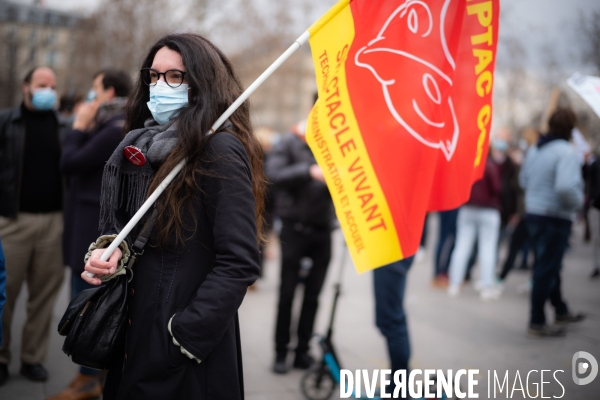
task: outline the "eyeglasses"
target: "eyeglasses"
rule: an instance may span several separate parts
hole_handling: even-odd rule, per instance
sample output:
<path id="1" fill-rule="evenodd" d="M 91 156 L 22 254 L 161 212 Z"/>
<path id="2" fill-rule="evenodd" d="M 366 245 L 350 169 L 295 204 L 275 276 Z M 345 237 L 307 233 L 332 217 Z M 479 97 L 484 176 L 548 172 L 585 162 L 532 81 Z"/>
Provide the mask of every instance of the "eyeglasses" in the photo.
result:
<path id="1" fill-rule="evenodd" d="M 142 80 L 146 85 L 151 86 L 155 86 L 159 80 L 162 74 L 167 85 L 173 88 L 179 87 L 184 81 L 185 76 L 186 72 L 178 70 L 168 70 L 165 72 L 161 73 L 151 68 L 144 68 L 140 70 L 141 74 Z"/>

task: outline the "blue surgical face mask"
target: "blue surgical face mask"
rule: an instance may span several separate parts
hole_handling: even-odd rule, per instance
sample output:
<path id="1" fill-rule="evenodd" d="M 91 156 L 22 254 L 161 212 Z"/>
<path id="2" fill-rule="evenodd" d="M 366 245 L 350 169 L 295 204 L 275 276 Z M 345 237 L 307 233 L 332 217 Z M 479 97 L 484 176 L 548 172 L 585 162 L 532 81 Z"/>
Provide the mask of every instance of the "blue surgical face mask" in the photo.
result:
<path id="1" fill-rule="evenodd" d="M 497 138 L 492 140 L 492 147 L 496 150 L 502 152 L 504 152 L 508 151 L 509 146 L 507 140 Z"/>
<path id="2" fill-rule="evenodd" d="M 97 98 L 97 94 L 94 89 L 90 89 L 87 94 L 86 99 L 87 102 L 91 102 L 95 100 Z"/>
<path id="3" fill-rule="evenodd" d="M 158 81 L 156 85 L 150 87 L 150 100 L 147 105 L 154 119 L 161 125 L 167 123 L 171 117 L 175 115 L 180 109 L 188 104 L 188 84 L 182 84 L 176 88 L 172 88 L 162 81 Z"/>
<path id="4" fill-rule="evenodd" d="M 51 110 L 56 101 L 57 96 L 55 91 L 51 88 L 41 88 L 33 90 L 32 98 L 31 102 L 34 109 L 38 111 L 46 111 Z"/>

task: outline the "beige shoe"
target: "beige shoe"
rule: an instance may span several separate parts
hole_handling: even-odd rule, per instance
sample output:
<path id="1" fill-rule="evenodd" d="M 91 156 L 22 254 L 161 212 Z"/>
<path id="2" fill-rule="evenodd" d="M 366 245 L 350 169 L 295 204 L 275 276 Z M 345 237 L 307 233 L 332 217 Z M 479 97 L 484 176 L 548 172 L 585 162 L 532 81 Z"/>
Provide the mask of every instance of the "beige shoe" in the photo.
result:
<path id="1" fill-rule="evenodd" d="M 447 289 L 449 285 L 449 280 L 447 275 L 439 275 L 435 276 L 432 282 L 432 286 L 435 288 L 443 289 Z"/>
<path id="2" fill-rule="evenodd" d="M 70 383 L 68 387 L 61 392 L 53 396 L 47 398 L 47 400 L 89 400 L 101 398 L 103 389 L 100 379 L 100 375 L 95 375 L 91 376 L 78 374 L 74 380 Z"/>

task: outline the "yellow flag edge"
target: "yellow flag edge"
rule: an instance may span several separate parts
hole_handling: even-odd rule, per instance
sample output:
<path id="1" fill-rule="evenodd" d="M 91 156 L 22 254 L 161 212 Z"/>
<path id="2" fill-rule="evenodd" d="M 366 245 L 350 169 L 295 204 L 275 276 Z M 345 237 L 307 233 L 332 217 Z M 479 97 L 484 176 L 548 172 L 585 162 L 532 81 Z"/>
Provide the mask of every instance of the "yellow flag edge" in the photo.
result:
<path id="1" fill-rule="evenodd" d="M 362 273 L 402 259 L 403 255 L 390 209 L 367 152 L 351 103 L 346 81 L 345 61 L 347 52 L 354 38 L 354 23 L 351 10 L 343 7 L 349 4 L 349 0 L 343 0 L 338 3 L 320 20 L 311 27 L 315 32 L 322 31 L 316 37 L 311 33 L 310 42 L 314 60 L 320 99 L 311 112 L 307 124 L 307 140 L 324 174 L 353 260 L 357 271 Z M 387 228 L 371 230 L 374 224 L 365 220 L 364 209 L 361 213 L 361 201 L 355 193 L 348 193 L 349 189 L 354 189 L 356 181 L 352 181 L 351 173 L 356 174 L 364 172 L 364 177 L 368 178 L 369 191 L 373 196 Z M 340 104 L 339 111 L 344 114 L 349 128 L 344 135 L 337 138 L 331 122 L 324 118 L 328 113 L 327 100 L 331 95 L 333 76 L 337 78 Z M 347 158 L 340 151 L 340 137 L 346 142 L 352 139 L 354 146 Z M 336 71 L 326 78 L 322 74 L 324 66 L 323 51 L 328 51 L 328 71 Z M 340 176 L 347 194 L 342 196 L 339 191 Z M 339 50 L 347 47 L 346 51 L 341 60 Z M 327 167 L 336 164 L 335 170 Z M 358 166 L 362 168 L 360 172 L 356 171 Z"/>
<path id="2" fill-rule="evenodd" d="M 348 6 L 351 0 L 341 0 L 332 7 L 318 20 L 307 30 L 312 38 L 324 25 L 325 25 L 338 14 L 339 14 L 344 7 Z"/>

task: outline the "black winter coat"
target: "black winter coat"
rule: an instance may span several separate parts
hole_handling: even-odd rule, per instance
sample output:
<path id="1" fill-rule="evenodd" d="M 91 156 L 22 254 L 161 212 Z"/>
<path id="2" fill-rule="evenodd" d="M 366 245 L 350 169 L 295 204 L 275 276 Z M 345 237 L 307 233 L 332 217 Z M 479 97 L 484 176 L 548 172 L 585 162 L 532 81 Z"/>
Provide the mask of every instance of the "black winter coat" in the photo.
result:
<path id="1" fill-rule="evenodd" d="M 325 228 L 330 228 L 334 218 L 333 205 L 329 191 L 325 183 L 312 179 L 309 171 L 311 165 L 317 164 L 309 146 L 294 134 L 286 134 L 275 146 L 266 161 L 265 172 L 275 191 L 275 215 L 290 222 Z"/>
<path id="2" fill-rule="evenodd" d="M 22 114 L 21 105 L 15 107 L 6 109 L 0 111 L 0 215 L 9 218 L 16 218 L 19 210 L 19 190 L 21 181 L 24 149 L 25 141 L 25 129 Z M 55 116 L 58 124 L 58 140 L 63 141 L 65 136 L 67 125 L 66 121 L 59 116 L 58 112 L 54 111 Z"/>
<path id="3" fill-rule="evenodd" d="M 65 174 L 68 184 L 66 204 L 64 216 L 63 251 L 65 264 L 71 267 L 74 274 L 82 274 L 84 267 L 83 260 L 90 244 L 96 240 L 100 233 L 99 229 L 100 197 L 103 169 L 106 162 L 122 139 L 122 131 L 124 124 L 125 114 L 113 117 L 98 127 L 93 134 L 77 130 L 71 130 L 66 136 L 63 146 L 61 161 L 61 170 Z"/>
<path id="4" fill-rule="evenodd" d="M 194 210 L 198 225 L 184 246 L 158 247 L 155 234 L 152 234 L 142 256 L 133 268 L 134 273 L 128 302 L 129 324 L 126 347 L 122 367 L 108 371 L 103 399 L 153 400 L 182 399 L 238 400 L 244 398 L 240 337 L 237 313 L 248 287 L 257 279 L 259 271 L 259 256 L 256 234 L 255 203 L 251 183 L 251 170 L 247 154 L 241 142 L 231 134 L 222 132 L 213 134 L 201 156 L 201 162 L 206 171 L 198 182 L 200 189 Z M 173 342 L 166 326 L 172 316 L 172 333 L 179 343 L 202 362 L 198 363 L 184 355 Z M 185 221 L 191 224 L 191 216 L 184 214 Z"/>
<path id="5" fill-rule="evenodd" d="M 500 201 L 501 225 L 504 226 L 510 221 L 510 218 L 518 213 L 518 203 L 519 197 L 523 194 L 518 181 L 519 173 L 519 166 L 508 156 L 505 161 L 500 165 L 501 175 L 501 188 Z"/>
<path id="6" fill-rule="evenodd" d="M 584 166 L 584 176 L 586 183 L 586 192 L 591 206 L 600 209 L 600 160 L 596 160 L 590 165 Z"/>

